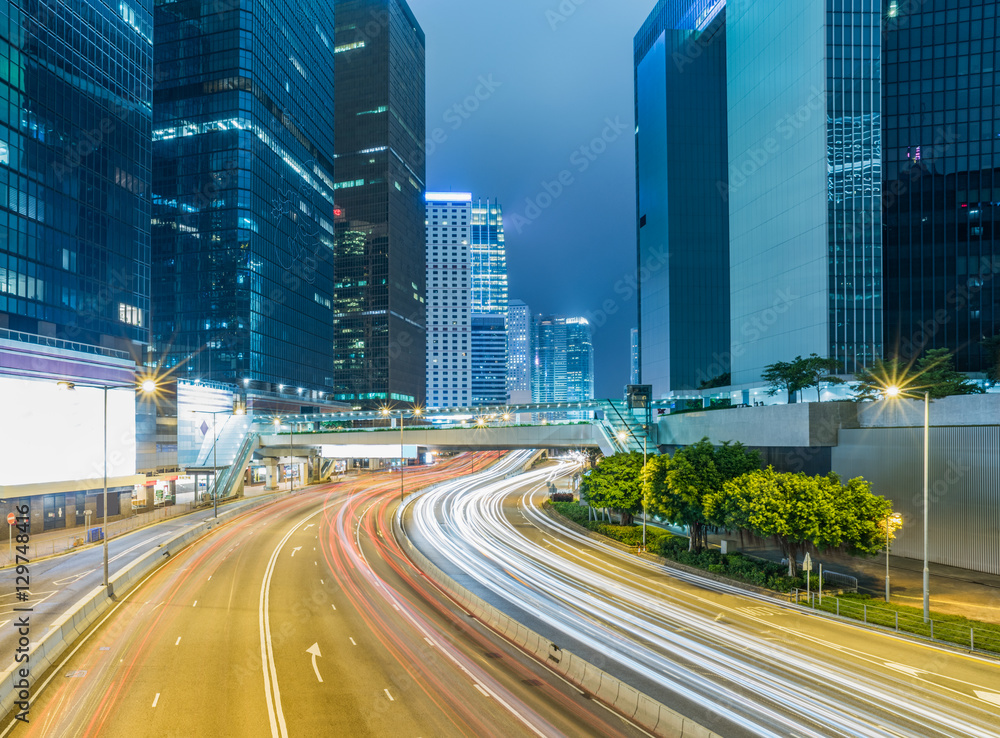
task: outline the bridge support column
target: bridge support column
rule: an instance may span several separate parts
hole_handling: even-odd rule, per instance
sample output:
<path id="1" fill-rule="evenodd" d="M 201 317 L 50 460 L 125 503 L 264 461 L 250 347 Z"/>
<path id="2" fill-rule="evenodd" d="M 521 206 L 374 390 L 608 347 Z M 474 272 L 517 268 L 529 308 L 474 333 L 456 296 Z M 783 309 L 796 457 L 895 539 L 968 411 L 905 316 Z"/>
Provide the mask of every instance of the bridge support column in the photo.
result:
<path id="1" fill-rule="evenodd" d="M 269 458 L 265 460 L 266 474 L 266 478 L 265 491 L 271 491 L 277 489 L 277 475 L 278 471 L 277 466 L 277 460 Z"/>

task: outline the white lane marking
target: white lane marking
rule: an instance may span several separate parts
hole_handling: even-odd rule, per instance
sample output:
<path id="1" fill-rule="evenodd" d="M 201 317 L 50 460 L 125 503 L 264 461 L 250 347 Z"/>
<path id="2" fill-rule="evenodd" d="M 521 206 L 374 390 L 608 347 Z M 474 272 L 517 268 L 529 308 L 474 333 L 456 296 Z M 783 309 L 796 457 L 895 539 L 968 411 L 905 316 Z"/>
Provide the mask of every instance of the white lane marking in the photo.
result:
<path id="1" fill-rule="evenodd" d="M 211 581 L 212 577 L 211 575 L 209 576 L 207 581 Z"/>
<path id="2" fill-rule="evenodd" d="M 63 585 L 75 582 L 81 579 L 91 573 L 97 570 L 96 569 L 92 569 L 60 580 L 56 580 L 52 583 L 55 585 Z"/>
<path id="3" fill-rule="evenodd" d="M 350 640 L 352 644 L 356 646 L 357 644 L 353 638 L 351 637 L 349 637 L 349 641 Z"/>
<path id="4" fill-rule="evenodd" d="M 987 702 L 1000 706 L 1000 694 L 982 691 L 978 690 L 974 690 L 978 698 Z"/>
<path id="5" fill-rule="evenodd" d="M 427 637 L 423 639 L 432 647 L 436 647 L 437 645 L 434 641 Z"/>
<path id="6" fill-rule="evenodd" d="M 331 607 L 335 610 L 337 609 L 335 604 L 331 604 Z"/>
<path id="7" fill-rule="evenodd" d="M 310 523 L 302 528 L 303 532 L 314 526 L 316 524 Z"/>
<path id="8" fill-rule="evenodd" d="M 490 697 L 490 695 L 480 684 L 476 683 L 474 683 L 475 688 L 482 694 L 488 698 Z"/>
<path id="9" fill-rule="evenodd" d="M 320 579 L 321 584 L 324 584 L 324 580 L 322 579 Z"/>
<path id="10" fill-rule="evenodd" d="M 283 547 L 301 524 L 326 511 L 329 506 L 325 506 L 310 514 L 291 527 L 273 551 L 264 573 L 259 599 L 259 623 L 262 669 L 265 685 L 265 693 L 272 738 L 287 738 L 288 734 L 282 708 L 273 652 L 273 645 L 270 630 L 269 603 L 270 599 L 269 587 L 277 560 Z"/>
<path id="11" fill-rule="evenodd" d="M 322 683 L 323 681 L 318 668 L 317 661 L 317 657 L 321 656 L 320 650 L 317 642 L 312 645 L 306 652 L 312 655 L 311 661 L 314 671 L 319 682 Z"/>
<path id="12" fill-rule="evenodd" d="M 179 645 L 180 641 L 181 641 L 181 637 L 178 637 L 175 643 L 175 646 Z"/>
<path id="13" fill-rule="evenodd" d="M 156 708 L 160 694 L 161 693 L 156 693 L 154 699 L 152 703 L 152 707 Z"/>
<path id="14" fill-rule="evenodd" d="M 892 662 L 885 662 L 883 666 L 912 676 L 919 676 L 917 675 L 928 673 L 927 671 L 906 665 Z"/>
<path id="15" fill-rule="evenodd" d="M 195 607 L 197 606 L 197 602 L 199 601 L 195 600 L 192 606 Z"/>
<path id="16" fill-rule="evenodd" d="M 302 549 L 302 547 L 300 546 L 292 549 L 291 557 L 295 557 L 294 556 L 297 551 Z"/>
<path id="17" fill-rule="evenodd" d="M 390 701 L 394 701 L 394 699 L 390 693 L 388 689 L 384 689 L 384 691 Z"/>

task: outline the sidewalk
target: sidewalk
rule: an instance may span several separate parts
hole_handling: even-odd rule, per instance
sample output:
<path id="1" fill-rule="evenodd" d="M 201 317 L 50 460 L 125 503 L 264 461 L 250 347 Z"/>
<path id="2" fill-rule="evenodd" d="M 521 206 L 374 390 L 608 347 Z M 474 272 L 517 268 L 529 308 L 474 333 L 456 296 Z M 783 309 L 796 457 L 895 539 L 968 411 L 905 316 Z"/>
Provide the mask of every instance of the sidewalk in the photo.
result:
<path id="1" fill-rule="evenodd" d="M 1000 575 L 986 573 L 933 563 L 929 564 L 930 580 L 930 608 L 932 612 L 960 615 L 985 622 L 1000 623 Z M 818 571 L 818 564 L 822 562 L 824 570 L 851 575 L 858 579 L 860 592 L 883 600 L 885 589 L 885 553 L 872 558 L 861 558 L 833 553 L 813 555 L 814 573 Z M 889 555 L 889 569 L 892 603 L 921 608 L 923 603 L 922 560 Z M 784 558 L 777 546 L 772 543 L 750 543 L 740 548 L 738 535 L 710 535 L 708 537 L 711 546 L 716 547 L 723 538 L 737 541 L 737 550 L 755 556 L 779 562 Z"/>

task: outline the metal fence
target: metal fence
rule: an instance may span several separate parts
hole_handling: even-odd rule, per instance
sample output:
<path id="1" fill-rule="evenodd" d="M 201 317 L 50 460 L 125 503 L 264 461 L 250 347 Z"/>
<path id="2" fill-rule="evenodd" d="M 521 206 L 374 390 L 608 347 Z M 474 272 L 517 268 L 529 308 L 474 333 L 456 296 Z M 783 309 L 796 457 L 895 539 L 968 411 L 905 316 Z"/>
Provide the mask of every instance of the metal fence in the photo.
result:
<path id="1" fill-rule="evenodd" d="M 794 602 L 817 610 L 860 621 L 866 624 L 878 626 L 932 640 L 956 645 L 974 651 L 1000 653 L 1000 626 L 970 625 L 958 621 L 935 619 L 931 618 L 925 623 L 922 615 L 887 607 L 880 607 L 864 600 L 831 596 L 820 598 L 816 592 L 805 593 L 800 590 L 794 590 Z"/>

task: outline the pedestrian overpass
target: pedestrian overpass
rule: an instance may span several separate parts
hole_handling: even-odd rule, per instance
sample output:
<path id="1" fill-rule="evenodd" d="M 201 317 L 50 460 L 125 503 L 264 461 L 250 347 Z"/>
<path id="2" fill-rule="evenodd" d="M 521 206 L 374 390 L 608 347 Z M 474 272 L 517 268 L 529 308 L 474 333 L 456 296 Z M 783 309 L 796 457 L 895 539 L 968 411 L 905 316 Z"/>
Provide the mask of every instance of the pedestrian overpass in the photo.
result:
<path id="1" fill-rule="evenodd" d="M 406 457 L 405 447 L 449 451 L 595 448 L 607 455 L 619 452 L 656 452 L 655 425 L 651 419 L 652 410 L 665 401 L 651 402 L 640 408 L 630 408 L 625 401 L 591 400 L 575 402 L 538 403 L 493 407 L 439 408 L 386 407 L 378 410 L 355 410 L 321 414 L 228 416 L 220 424 L 218 434 L 206 437 L 195 466 L 188 473 L 204 472 L 212 476 L 211 493 L 217 488 L 221 499 L 236 494 L 245 471 L 254 458 L 266 460 L 269 476 L 280 459 L 308 459 L 310 481 L 320 481 L 329 465 L 323 459 L 363 457 L 364 446 L 381 447 L 394 445 L 399 451 L 390 455 L 394 458 Z M 338 456 L 337 446 L 350 450 L 350 456 Z"/>

